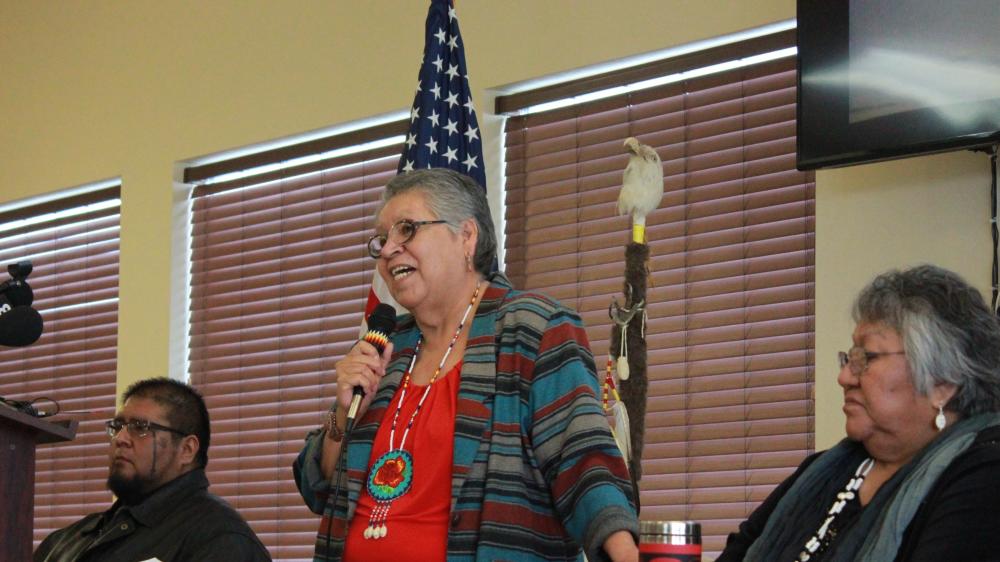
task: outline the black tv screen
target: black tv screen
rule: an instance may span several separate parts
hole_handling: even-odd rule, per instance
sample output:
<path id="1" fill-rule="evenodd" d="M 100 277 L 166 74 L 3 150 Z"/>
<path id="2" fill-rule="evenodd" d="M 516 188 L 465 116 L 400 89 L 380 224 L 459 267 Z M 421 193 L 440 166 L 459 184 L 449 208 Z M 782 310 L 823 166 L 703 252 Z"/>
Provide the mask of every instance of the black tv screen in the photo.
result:
<path id="1" fill-rule="evenodd" d="M 992 145 L 1000 141 L 1000 0 L 798 0 L 797 29 L 798 60 L 797 167 L 801 170 L 861 163 L 935 152 Z"/>

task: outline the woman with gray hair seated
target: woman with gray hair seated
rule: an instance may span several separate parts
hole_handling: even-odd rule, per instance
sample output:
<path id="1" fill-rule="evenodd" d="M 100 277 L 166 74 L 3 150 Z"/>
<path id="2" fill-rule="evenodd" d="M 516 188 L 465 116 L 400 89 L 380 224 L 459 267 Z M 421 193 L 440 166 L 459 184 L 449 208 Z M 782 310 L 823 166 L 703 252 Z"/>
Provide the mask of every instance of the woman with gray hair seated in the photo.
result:
<path id="1" fill-rule="evenodd" d="M 837 380 L 844 392 L 847 438 L 830 450 L 810 456 L 730 536 L 726 548 L 716 562 L 749 561 L 849 561 L 1000 560 L 1000 360 L 1000 323 L 977 291 L 952 272 L 926 264 L 904 271 L 891 271 L 877 277 L 861 292 L 854 305 L 853 347 L 839 354 L 840 372 Z"/>

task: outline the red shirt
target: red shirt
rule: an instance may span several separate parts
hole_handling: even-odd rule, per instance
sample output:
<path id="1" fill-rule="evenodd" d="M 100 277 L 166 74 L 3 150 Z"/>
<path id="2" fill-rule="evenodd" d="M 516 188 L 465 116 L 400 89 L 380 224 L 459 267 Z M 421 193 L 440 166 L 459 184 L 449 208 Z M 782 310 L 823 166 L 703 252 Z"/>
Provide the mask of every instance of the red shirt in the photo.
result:
<path id="1" fill-rule="evenodd" d="M 454 428 L 461 361 L 443 377 L 434 382 L 403 446 L 413 456 L 413 478 L 410 490 L 392 502 L 386 521 L 387 535 L 379 539 L 365 539 L 363 535 L 376 502 L 364 487 L 348 530 L 343 561 L 386 562 L 412 558 L 417 552 L 421 560 L 445 560 L 450 507 Z M 369 467 L 389 449 L 390 429 L 402 389 L 402 384 L 390 405 L 375 437 Z M 394 445 L 398 448 L 407 424 L 427 387 L 410 383 L 398 418 Z"/>

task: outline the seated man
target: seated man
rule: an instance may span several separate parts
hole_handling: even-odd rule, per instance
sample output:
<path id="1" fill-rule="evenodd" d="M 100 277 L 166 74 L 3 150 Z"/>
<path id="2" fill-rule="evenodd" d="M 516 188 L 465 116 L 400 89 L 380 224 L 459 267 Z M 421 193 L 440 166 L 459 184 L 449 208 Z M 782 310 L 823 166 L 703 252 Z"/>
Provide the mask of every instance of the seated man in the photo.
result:
<path id="1" fill-rule="evenodd" d="M 103 561 L 270 561 L 270 555 L 249 526 L 233 508 L 207 490 L 209 483 L 204 472 L 210 440 L 209 416 L 203 399 L 191 386 L 166 378 L 155 378 L 137 382 L 124 392 L 122 410 L 106 425 L 111 439 L 108 487 L 119 499 L 106 511 L 89 515 L 77 522 L 48 536 L 34 553 L 34 562 Z"/>

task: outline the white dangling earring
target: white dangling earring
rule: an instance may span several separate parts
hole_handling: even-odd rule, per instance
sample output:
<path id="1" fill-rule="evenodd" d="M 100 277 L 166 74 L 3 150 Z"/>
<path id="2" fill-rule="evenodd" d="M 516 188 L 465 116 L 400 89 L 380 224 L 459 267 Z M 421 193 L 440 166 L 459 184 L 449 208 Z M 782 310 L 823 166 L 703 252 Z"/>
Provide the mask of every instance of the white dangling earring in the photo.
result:
<path id="1" fill-rule="evenodd" d="M 473 270 L 471 257 L 468 253 L 465 256 L 467 264 L 467 270 L 470 272 L 474 271 Z"/>
<path id="2" fill-rule="evenodd" d="M 934 421 L 936 429 L 940 432 L 946 427 L 947 421 L 943 411 L 943 404 L 938 406 L 938 413 Z"/>

